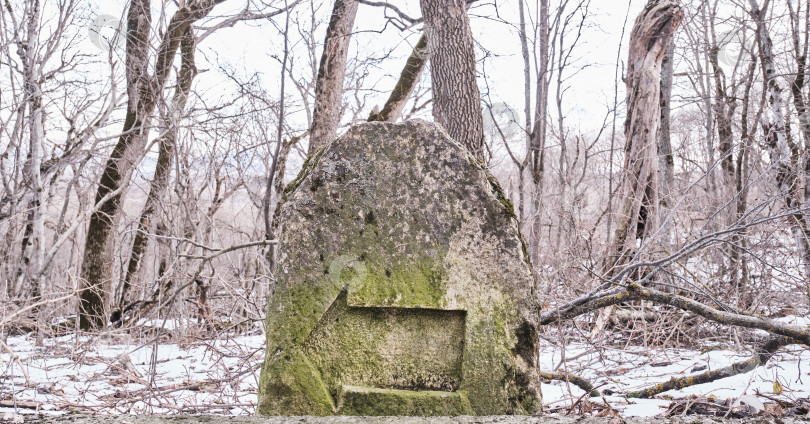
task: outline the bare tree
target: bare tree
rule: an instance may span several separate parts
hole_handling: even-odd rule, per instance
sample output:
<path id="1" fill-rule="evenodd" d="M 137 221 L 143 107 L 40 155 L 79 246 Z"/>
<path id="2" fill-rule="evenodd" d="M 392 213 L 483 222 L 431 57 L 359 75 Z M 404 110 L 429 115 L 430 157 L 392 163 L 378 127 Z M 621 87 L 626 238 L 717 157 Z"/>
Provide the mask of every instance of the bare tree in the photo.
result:
<path id="1" fill-rule="evenodd" d="M 86 12 L 76 0 L 62 0 L 43 4 L 38 0 L 27 0 L 15 3 L 5 2 L 0 10 L 0 63 L 7 65 L 2 89 L 6 95 L 0 97 L 8 114 L 0 118 L 0 128 L 5 136 L 5 149 L 0 155 L 0 173 L 2 177 L 2 195 L 0 199 L 0 220 L 5 226 L 7 244 L 2 248 L 8 269 L 6 293 L 11 297 L 38 298 L 49 273 L 53 249 L 49 249 L 48 203 L 64 172 L 76 164 L 82 169 L 87 160 L 83 159 L 95 131 L 105 126 L 117 103 L 114 81 L 106 93 L 100 80 L 87 74 L 85 66 L 95 62 L 73 45 Z M 76 184 L 68 184 L 57 228 L 61 231 L 71 190 Z M 64 131 L 67 136 L 58 140 L 47 130 Z M 25 215 L 22 231 L 17 231 L 16 225 L 18 215 Z M 20 249 L 18 258 L 12 259 L 16 245 Z M 14 237 L 17 233 L 22 235 L 19 245 Z M 80 175 L 74 175 L 72 181 L 76 181 Z"/>
<path id="2" fill-rule="evenodd" d="M 751 7 L 750 13 L 756 24 L 756 32 L 761 66 L 764 77 L 764 89 L 768 94 L 769 107 L 771 114 L 770 119 L 763 119 L 762 125 L 768 147 L 772 165 L 776 170 L 776 178 L 779 193 L 788 208 L 797 210 L 792 216 L 791 225 L 800 255 L 804 258 L 805 266 L 805 277 L 810 276 L 810 228 L 802 212 L 798 210 L 802 204 L 798 166 L 798 148 L 786 128 L 785 106 L 782 95 L 782 89 L 778 80 L 772 42 L 766 23 L 765 17 L 770 4 L 770 0 L 765 0 L 761 8 L 756 0 L 748 0 Z M 798 57 L 801 64 L 801 53 Z"/>
<path id="3" fill-rule="evenodd" d="M 606 260 L 607 270 L 626 263 L 636 254 L 638 240 L 648 239 L 658 228 L 658 204 L 659 200 L 658 165 L 658 140 L 661 112 L 661 65 L 669 44 L 673 42 L 673 36 L 681 21 L 683 12 L 676 0 L 650 0 L 635 22 L 630 38 L 630 47 L 626 80 L 627 90 L 627 117 L 625 121 L 625 161 L 623 169 L 622 203 L 618 212 L 616 232 Z"/>
<path id="4" fill-rule="evenodd" d="M 802 35 L 801 3 L 797 4 L 795 10 L 791 2 L 787 2 L 788 10 L 791 23 L 791 36 L 795 61 L 795 75 L 791 84 L 791 92 L 793 99 L 793 104 L 798 118 L 800 130 L 804 143 L 804 149 L 799 148 L 799 143 L 794 143 L 793 154 L 798 154 L 804 158 L 804 193 L 795 192 L 794 197 L 799 198 L 803 195 L 805 203 L 810 197 L 810 159 L 807 155 L 810 151 L 810 111 L 804 91 L 807 84 L 807 71 L 808 49 L 810 49 L 810 5 L 804 4 L 804 34 Z M 804 250 L 804 273 L 806 277 L 810 276 L 810 226 L 808 226 L 808 218 L 805 213 L 801 219 L 795 218 L 801 228 L 799 237 L 803 238 L 800 244 Z M 795 172 L 799 181 L 800 164 L 797 160 Z"/>
<path id="5" fill-rule="evenodd" d="M 532 255 L 537 256 L 540 243 L 542 199 L 543 199 L 545 171 L 545 160 L 548 108 L 549 88 L 549 62 L 550 34 L 549 5 L 548 0 L 539 0 L 539 13 L 537 25 L 539 50 L 535 60 L 537 64 L 536 75 L 536 95 L 534 120 L 530 135 L 530 141 L 527 147 L 530 157 L 532 181 L 534 182 L 532 209 L 530 221 L 531 225 L 530 239 L 532 246 Z M 528 57 L 524 55 L 524 63 L 528 61 Z M 557 13 L 562 13 L 562 6 Z"/>
<path id="6" fill-rule="evenodd" d="M 287 65 L 289 54 L 289 39 L 290 19 L 288 10 L 286 15 L 283 35 L 284 39 L 283 56 L 281 62 L 279 104 L 278 122 L 276 130 L 275 150 L 273 156 L 273 161 L 269 171 L 262 205 L 265 231 L 265 240 L 270 241 L 275 239 L 275 235 L 276 225 L 274 225 L 274 215 L 271 211 L 271 202 L 273 191 L 280 192 L 280 184 L 275 183 L 275 179 L 283 180 L 283 172 L 291 144 L 282 140 L 284 127 L 285 109 L 285 94 Z M 275 252 L 271 244 L 266 256 L 272 268 L 275 260 Z M 278 174 L 278 170 L 281 170 L 281 175 Z M 283 152 L 283 158 L 280 156 Z"/>
<path id="7" fill-rule="evenodd" d="M 138 221 L 138 230 L 135 235 L 125 275 L 123 279 L 118 305 L 121 310 L 125 308 L 127 295 L 132 281 L 140 269 L 141 261 L 147 245 L 149 233 L 152 227 L 152 218 L 162 199 L 168 186 L 176 147 L 179 120 L 182 118 L 193 80 L 197 72 L 194 60 L 194 55 L 196 47 L 193 27 L 188 27 L 181 41 L 181 66 L 177 78 L 177 84 L 166 119 L 168 124 L 164 134 L 158 140 L 159 150 L 155 173 L 151 183 L 146 203 Z M 165 231 L 159 231 L 157 235 L 166 236 Z M 155 226 L 160 230 L 166 226 Z"/>
<path id="8" fill-rule="evenodd" d="M 622 198 L 616 220 L 616 229 L 604 261 L 604 274 L 609 276 L 638 257 L 640 250 L 659 228 L 659 130 L 661 122 L 661 76 L 662 62 L 684 15 L 677 0 L 650 0 L 637 18 L 630 36 L 628 70 L 625 79 L 627 90 L 626 96 L 627 112 L 624 127 L 625 137 L 623 179 L 621 192 Z M 590 335 L 596 337 L 601 334 L 612 311 L 611 306 L 601 312 Z"/>
<path id="9" fill-rule="evenodd" d="M 103 327 L 107 318 L 107 298 L 112 283 L 113 225 L 120 210 L 121 200 L 120 193 L 112 196 L 109 200 L 103 201 L 107 195 L 116 191 L 126 183 L 146 145 L 152 113 L 165 84 L 182 36 L 193 22 L 207 15 L 215 5 L 225 0 L 203 0 L 191 1 L 180 8 L 171 19 L 157 49 L 154 73 L 148 72 L 149 64 L 151 21 L 151 0 L 132 0 L 127 17 L 126 67 L 128 102 L 126 116 L 122 133 L 105 166 L 96 195 L 96 203 L 103 203 L 100 209 L 92 214 L 88 228 L 81 274 L 82 285 L 79 313 L 80 329 L 91 329 Z"/>
<path id="10" fill-rule="evenodd" d="M 27 103 L 29 144 L 28 155 L 23 171 L 27 188 L 32 197 L 29 204 L 22 249 L 23 254 L 21 266 L 26 270 L 29 283 L 27 294 L 35 300 L 39 299 L 41 282 L 34 278 L 30 264 L 32 260 L 39 266 L 44 260 L 44 220 L 42 212 L 43 198 L 43 185 L 41 171 L 41 160 L 43 155 L 44 139 L 43 104 L 42 100 L 41 71 L 37 68 L 42 65 L 38 58 L 37 33 L 39 26 L 41 8 L 39 0 L 25 2 L 25 29 L 24 41 L 18 39 L 18 47 L 23 69 L 23 92 Z M 9 13 L 11 8 L 7 3 Z"/>

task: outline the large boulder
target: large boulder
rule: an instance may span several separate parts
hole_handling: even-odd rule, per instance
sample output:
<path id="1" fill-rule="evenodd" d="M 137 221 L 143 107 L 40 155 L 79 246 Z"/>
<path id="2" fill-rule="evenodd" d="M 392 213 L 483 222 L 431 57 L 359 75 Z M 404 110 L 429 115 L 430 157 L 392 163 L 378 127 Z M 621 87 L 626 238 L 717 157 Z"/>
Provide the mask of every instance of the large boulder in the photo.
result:
<path id="1" fill-rule="evenodd" d="M 541 411 L 542 403 L 536 364 L 538 312 L 534 278 L 512 205 L 483 165 L 437 125 L 419 120 L 402 124 L 372 123 L 355 126 L 345 135 L 310 156 L 297 179 L 286 190 L 280 210 L 278 256 L 273 274 L 277 282 L 268 304 L 266 357 L 260 377 L 258 414 L 267 415 L 460 415 L 533 414 Z"/>

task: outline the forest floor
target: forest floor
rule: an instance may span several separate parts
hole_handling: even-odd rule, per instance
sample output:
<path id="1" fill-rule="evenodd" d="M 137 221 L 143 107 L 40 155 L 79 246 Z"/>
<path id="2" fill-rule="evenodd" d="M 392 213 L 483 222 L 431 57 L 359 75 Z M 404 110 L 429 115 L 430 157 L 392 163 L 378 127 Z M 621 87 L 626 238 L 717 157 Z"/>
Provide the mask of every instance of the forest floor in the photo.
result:
<path id="1" fill-rule="evenodd" d="M 6 343 L 16 357 L 4 350 L 0 355 L 0 421 L 30 414 L 62 415 L 71 414 L 210 414 L 222 416 L 253 415 L 255 411 L 259 374 L 264 354 L 264 336 L 260 334 L 245 336 L 222 335 L 214 339 L 175 336 L 169 328 L 160 336 L 139 344 L 131 342 L 131 335 L 109 334 L 95 337 L 72 335 L 42 339 L 39 347 L 33 334 L 8 337 Z M 779 351 L 766 365 L 750 372 L 704 384 L 664 393 L 652 399 L 628 399 L 625 394 L 668 380 L 723 367 L 750 357 L 751 353 L 720 345 L 711 350 L 668 349 L 631 346 L 598 349 L 585 343 L 567 343 L 564 349 L 541 339 L 540 367 L 577 374 L 592 382 L 605 395 L 590 398 L 579 388 L 562 380 L 542 385 L 546 412 L 557 414 L 592 415 L 598 417 L 646 417 L 679 415 L 684 412 L 733 417 L 801 417 L 810 414 L 810 353 L 805 346 L 790 346 Z"/>

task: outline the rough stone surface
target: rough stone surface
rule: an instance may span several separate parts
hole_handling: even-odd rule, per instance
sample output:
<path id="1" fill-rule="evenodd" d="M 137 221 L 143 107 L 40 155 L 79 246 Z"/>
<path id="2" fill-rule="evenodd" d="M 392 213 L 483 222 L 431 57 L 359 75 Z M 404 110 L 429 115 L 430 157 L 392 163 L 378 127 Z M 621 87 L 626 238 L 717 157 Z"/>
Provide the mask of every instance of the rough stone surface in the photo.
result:
<path id="1" fill-rule="evenodd" d="M 287 188 L 279 214 L 279 256 L 274 270 L 277 284 L 269 301 L 267 319 L 267 353 L 260 380 L 258 413 L 264 415 L 459 415 L 530 414 L 540 412 L 542 405 L 536 366 L 538 309 L 532 272 L 513 210 L 496 181 L 468 151 L 450 139 L 438 125 L 418 120 L 400 124 L 376 122 L 360 125 L 310 156 L 298 178 Z"/>

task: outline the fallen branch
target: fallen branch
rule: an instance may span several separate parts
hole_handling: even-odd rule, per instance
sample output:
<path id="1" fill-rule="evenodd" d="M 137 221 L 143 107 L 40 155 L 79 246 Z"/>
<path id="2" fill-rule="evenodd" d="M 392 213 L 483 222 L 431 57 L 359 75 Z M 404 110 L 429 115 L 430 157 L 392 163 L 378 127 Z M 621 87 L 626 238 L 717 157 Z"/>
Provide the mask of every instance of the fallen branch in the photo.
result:
<path id="1" fill-rule="evenodd" d="M 46 304 L 60 302 L 71 298 L 77 294 L 81 290 L 76 290 L 68 294 L 57 298 L 51 299 L 46 299 L 32 304 L 22 308 L 4 317 L 0 322 L 0 328 L 1 328 L 8 323 L 13 319 L 18 316 L 26 312 L 34 309 L 38 307 Z"/>
<path id="2" fill-rule="evenodd" d="M 590 394 L 590 397 L 595 397 L 600 396 L 600 394 L 589 381 L 580 376 L 575 374 L 556 371 L 548 371 L 540 370 L 539 373 L 540 378 L 551 381 L 551 380 L 566 381 L 571 383 Z"/>
<path id="3" fill-rule="evenodd" d="M 660 304 L 672 306 L 695 314 L 719 323 L 763 330 L 773 334 L 793 339 L 798 343 L 810 345 L 810 330 L 806 327 L 797 327 L 770 319 L 748 315 L 738 312 L 719 310 L 692 299 L 680 295 L 664 292 L 648 287 L 643 287 L 636 283 L 631 283 L 624 287 L 619 287 L 605 291 L 576 306 L 565 305 L 560 309 L 551 310 L 541 314 L 540 324 L 544 325 L 574 318 L 578 316 L 604 307 L 635 300 L 645 300 Z"/>
<path id="4" fill-rule="evenodd" d="M 743 361 L 737 362 L 728 366 L 696 375 L 678 378 L 673 378 L 666 382 L 654 385 L 638 391 L 632 392 L 627 395 L 628 398 L 649 398 L 661 393 L 671 390 L 676 390 L 688 387 L 711 382 L 728 377 L 749 372 L 761 365 L 765 364 L 779 348 L 794 342 L 786 337 L 778 336 L 770 338 L 760 349 L 749 358 Z"/>
<path id="5" fill-rule="evenodd" d="M 541 314 L 541 325 L 570 319 L 594 310 L 589 304 L 605 303 L 601 307 L 614 305 L 628 299 L 605 299 L 613 295 L 621 295 L 626 293 L 624 286 L 627 277 L 632 271 L 643 268 L 650 270 L 644 278 L 639 281 L 643 283 L 648 281 L 660 270 L 701 250 L 718 243 L 728 243 L 730 238 L 734 235 L 760 225 L 768 223 L 810 210 L 810 206 L 791 209 L 778 214 L 755 219 L 743 224 L 751 210 L 734 225 L 703 236 L 683 246 L 675 252 L 658 260 L 647 262 L 632 262 L 609 279 L 596 275 L 595 276 L 604 282 L 590 292 L 578 297 L 555 309 Z M 751 211 L 759 209 L 755 208 Z"/>
<path id="6" fill-rule="evenodd" d="M 540 317 L 540 325 L 546 325 L 569 320 L 601 308 L 617 304 L 628 300 L 628 289 L 621 287 L 617 287 L 612 289 L 594 293 L 590 293 L 580 297 L 558 308 L 544 312 Z"/>
<path id="7" fill-rule="evenodd" d="M 31 401 L 24 401 L 4 400 L 0 400 L 0 407 L 4 407 L 15 408 L 13 407 L 24 409 L 32 409 L 39 410 L 41 405 L 39 402 Z"/>
<path id="8" fill-rule="evenodd" d="M 29 376 L 24 366 L 20 360 L 18 355 L 4 342 L 0 339 L 0 347 L 4 348 L 11 356 L 11 361 L 17 363 L 25 379 L 26 384 L 30 384 Z"/>

